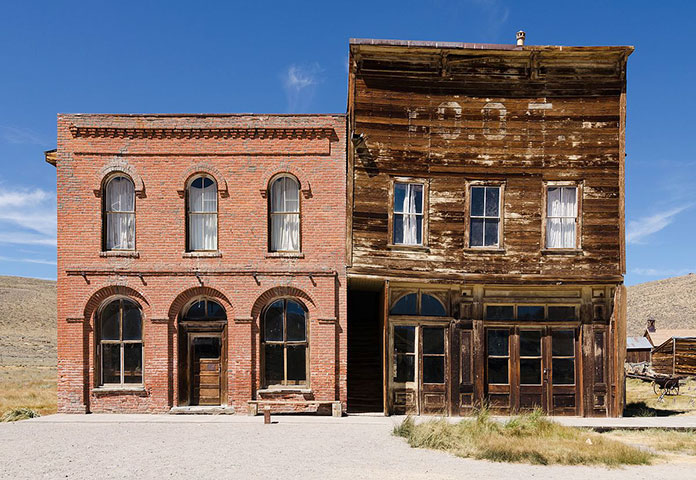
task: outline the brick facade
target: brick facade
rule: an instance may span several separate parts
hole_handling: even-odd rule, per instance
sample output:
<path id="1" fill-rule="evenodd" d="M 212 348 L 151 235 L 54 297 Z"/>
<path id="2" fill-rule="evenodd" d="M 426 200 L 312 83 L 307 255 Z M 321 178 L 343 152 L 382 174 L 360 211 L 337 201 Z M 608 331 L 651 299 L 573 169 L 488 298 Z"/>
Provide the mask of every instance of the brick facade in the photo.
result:
<path id="1" fill-rule="evenodd" d="M 276 396 L 292 400 L 339 401 L 346 410 L 346 275 L 345 271 L 346 213 L 346 120 L 344 115 L 58 115 L 58 146 L 56 154 L 58 209 L 58 408 L 60 412 L 165 412 L 180 404 L 178 319 L 183 307 L 193 298 L 204 297 L 217 301 L 226 309 L 226 397 L 220 402 L 244 413 L 250 400 Z M 261 313 L 271 300 L 282 297 L 297 298 L 307 309 L 309 378 L 305 388 L 264 392 L 260 345 Z M 143 314 L 143 387 L 118 390 L 98 388 L 95 333 L 98 309 L 111 298 L 128 297 L 139 304 Z M 104 178 L 118 171 L 130 176 L 135 187 L 136 235 L 135 252 L 104 252 L 102 246 L 102 202 Z M 185 252 L 185 186 L 188 179 L 200 171 L 214 178 L 218 186 L 218 253 L 195 253 Z M 295 176 L 300 184 L 301 249 L 299 254 L 268 253 L 268 185 L 275 175 L 286 172 Z M 290 407 L 314 410 L 316 403 Z"/>

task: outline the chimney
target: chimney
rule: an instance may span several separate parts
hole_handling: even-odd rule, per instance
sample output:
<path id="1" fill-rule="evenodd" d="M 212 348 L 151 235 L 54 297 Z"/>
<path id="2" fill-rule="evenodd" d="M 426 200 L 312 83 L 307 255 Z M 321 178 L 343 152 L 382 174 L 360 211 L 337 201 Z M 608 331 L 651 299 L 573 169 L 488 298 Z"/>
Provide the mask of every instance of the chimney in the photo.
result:
<path id="1" fill-rule="evenodd" d="M 654 332 L 656 331 L 655 324 L 655 319 L 651 317 L 652 318 L 648 318 L 647 323 L 647 327 L 646 327 L 648 332 Z"/>
<path id="2" fill-rule="evenodd" d="M 525 39 L 526 35 L 524 31 L 521 30 L 516 33 L 516 37 L 517 43 L 516 41 L 517 46 L 524 46 Z"/>

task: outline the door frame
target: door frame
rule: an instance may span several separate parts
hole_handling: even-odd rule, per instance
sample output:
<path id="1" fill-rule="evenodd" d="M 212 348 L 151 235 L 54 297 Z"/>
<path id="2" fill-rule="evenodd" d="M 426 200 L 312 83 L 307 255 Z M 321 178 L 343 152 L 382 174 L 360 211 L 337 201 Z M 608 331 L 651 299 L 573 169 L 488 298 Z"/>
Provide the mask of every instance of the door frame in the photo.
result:
<path id="1" fill-rule="evenodd" d="M 440 415 L 449 415 L 451 402 L 450 393 L 452 380 L 451 375 L 450 329 L 451 317 L 429 317 L 395 316 L 388 319 L 387 384 L 387 415 L 394 414 L 394 393 L 397 388 L 406 390 L 412 389 L 414 393 L 414 399 L 415 411 L 410 413 L 418 415 L 424 414 L 423 401 L 422 397 L 424 392 L 423 386 L 422 361 L 423 352 L 422 343 L 422 327 L 437 327 L 443 329 L 444 337 L 444 356 L 445 360 L 443 392 L 445 403 Z M 414 369 L 414 382 L 398 383 L 394 382 L 395 361 L 394 344 L 394 330 L 395 326 L 411 326 L 415 328 L 414 348 L 415 352 Z"/>
<path id="2" fill-rule="evenodd" d="M 229 402 L 228 387 L 228 350 L 227 321 L 180 321 L 178 327 L 179 344 L 178 353 L 178 376 L 177 397 L 179 406 L 191 406 L 192 398 L 192 370 L 191 347 L 192 339 L 197 336 L 208 337 L 219 337 L 221 342 L 220 395 L 220 406 L 228 406 Z"/>
<path id="3" fill-rule="evenodd" d="M 189 332 L 187 336 L 188 351 L 187 354 L 187 364 L 189 383 L 188 381 L 189 393 L 188 391 L 190 405 L 193 399 L 194 383 L 193 379 L 195 375 L 194 368 L 195 368 L 193 354 L 194 356 L 194 341 L 198 338 L 215 338 L 219 339 L 220 345 L 220 369 L 218 373 L 219 379 L 219 395 L 220 401 L 218 405 L 205 405 L 208 406 L 221 406 L 223 403 L 223 384 L 225 383 L 223 373 L 223 332 Z M 197 403 L 196 406 L 201 405 Z"/>

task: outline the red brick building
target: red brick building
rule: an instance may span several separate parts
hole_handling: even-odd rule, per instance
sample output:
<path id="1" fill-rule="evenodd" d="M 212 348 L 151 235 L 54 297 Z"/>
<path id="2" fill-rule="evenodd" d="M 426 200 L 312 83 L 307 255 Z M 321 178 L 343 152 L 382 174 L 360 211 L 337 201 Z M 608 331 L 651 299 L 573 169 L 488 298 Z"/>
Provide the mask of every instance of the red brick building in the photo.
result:
<path id="1" fill-rule="evenodd" d="M 273 409 L 345 411 L 346 395 L 346 158 L 346 119 L 344 115 L 58 115 L 58 147 L 46 157 L 57 169 L 58 221 L 58 400 L 59 412 L 160 412 L 204 406 L 239 412 L 253 411 L 261 404 L 283 402 Z"/>

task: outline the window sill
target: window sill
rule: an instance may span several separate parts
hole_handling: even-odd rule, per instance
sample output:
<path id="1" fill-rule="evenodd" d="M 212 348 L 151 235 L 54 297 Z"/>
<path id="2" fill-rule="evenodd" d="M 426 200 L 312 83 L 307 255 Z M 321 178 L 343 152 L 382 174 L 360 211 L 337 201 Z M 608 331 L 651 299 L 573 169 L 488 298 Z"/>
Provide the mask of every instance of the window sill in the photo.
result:
<path id="1" fill-rule="evenodd" d="M 395 244 L 390 243 L 386 245 L 389 250 L 402 251 L 426 252 L 430 252 L 430 247 L 422 245 L 417 245 Z"/>
<path id="2" fill-rule="evenodd" d="M 123 251 L 114 250 L 110 251 L 101 251 L 99 255 L 101 257 L 112 257 L 133 258 L 139 258 L 139 252 L 135 251 Z"/>
<path id="3" fill-rule="evenodd" d="M 146 393 L 145 387 L 141 385 L 136 386 L 104 386 L 96 387 L 92 389 L 92 393 L 97 395 L 100 394 L 113 394 L 117 393 L 130 394 L 141 394 Z"/>
<path id="4" fill-rule="evenodd" d="M 222 252 L 218 251 L 212 251 L 208 252 L 185 252 L 182 254 L 182 258 L 217 258 L 222 257 Z"/>
<path id="5" fill-rule="evenodd" d="M 503 248 L 493 247 L 469 247 L 464 249 L 464 253 L 496 254 L 506 254 L 506 250 Z"/>
<path id="6" fill-rule="evenodd" d="M 294 393 L 309 394 L 313 393 L 311 389 L 306 387 L 297 387 L 297 388 L 286 386 L 280 386 L 278 387 L 269 387 L 257 390 L 257 394 L 271 394 Z"/>
<path id="7" fill-rule="evenodd" d="M 582 249 L 542 249 L 541 252 L 542 255 L 558 255 L 577 256 L 581 256 L 584 254 Z"/>
<path id="8" fill-rule="evenodd" d="M 300 259 L 305 257 L 304 253 L 300 252 L 269 252 L 265 254 L 265 258 L 300 258 Z"/>

